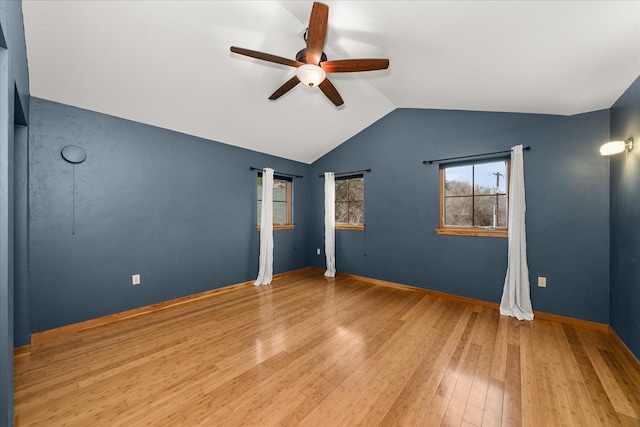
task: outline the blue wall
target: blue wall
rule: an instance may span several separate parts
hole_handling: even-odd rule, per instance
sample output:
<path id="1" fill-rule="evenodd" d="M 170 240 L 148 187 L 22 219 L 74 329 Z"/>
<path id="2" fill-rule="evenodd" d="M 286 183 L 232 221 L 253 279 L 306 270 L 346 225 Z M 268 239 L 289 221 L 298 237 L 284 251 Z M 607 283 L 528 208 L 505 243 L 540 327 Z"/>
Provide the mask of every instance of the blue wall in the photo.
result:
<path id="1" fill-rule="evenodd" d="M 307 234 L 309 199 L 307 170 L 308 165 L 32 97 L 31 105 L 30 148 L 29 313 L 31 333 L 241 282 L 256 279 L 258 268 L 259 234 L 256 228 L 256 173 L 248 167 L 273 167 L 276 171 L 305 176 L 294 180 L 294 211 L 296 230 L 275 231 L 274 269 L 276 273 L 309 266 Z M 73 166 L 61 158 L 60 151 L 66 145 L 78 145 L 87 152 L 87 161 L 75 166 L 75 236 L 73 233 Z M 141 274 L 141 285 L 131 286 L 131 274 Z"/>
<path id="2" fill-rule="evenodd" d="M 323 181 L 317 175 L 326 170 L 341 172 L 373 167 L 365 177 L 366 232 L 339 230 L 337 234 L 338 270 L 495 302 L 500 300 L 506 267 L 507 239 L 435 235 L 439 213 L 437 165 L 423 166 L 421 160 L 501 150 L 520 143 L 534 147 L 525 154 L 529 259 L 534 309 L 604 323 L 609 320 L 609 164 L 598 155 L 598 147 L 609 135 L 609 113 L 602 111 L 570 117 L 541 115 L 404 109 L 394 111 L 313 164 L 307 165 L 35 98 L 31 106 L 30 153 L 29 329 L 30 333 L 252 279 L 257 271 L 258 235 L 255 229 L 255 175 L 247 167 L 269 165 L 280 171 L 306 175 L 295 182 L 296 231 L 276 231 L 276 273 L 310 265 L 324 267 L 324 256 L 315 256 L 315 248 L 323 248 Z M 60 157 L 61 148 L 72 143 L 87 150 L 88 160 L 76 167 L 76 235 L 72 234 L 73 208 L 72 191 L 73 167 Z M 143 285 L 132 287 L 129 276 L 140 272 Z M 548 288 L 535 287 L 537 275 L 548 277 Z M 18 337 L 28 343 L 28 335 Z"/>
<path id="3" fill-rule="evenodd" d="M 611 140 L 624 140 L 633 136 L 636 146 L 632 152 L 611 157 L 611 292 L 610 325 L 639 359 L 640 357 L 640 76 L 611 108 Z"/>
<path id="4" fill-rule="evenodd" d="M 17 1 L 0 1 L 0 425 L 13 425 L 13 359 L 14 337 L 14 302 L 20 304 L 24 295 L 21 281 L 25 278 L 19 274 L 26 260 L 22 251 L 16 249 L 24 249 L 26 241 L 26 217 L 14 218 L 14 212 L 21 213 L 26 194 L 23 186 L 21 191 L 14 191 L 14 183 L 24 183 L 26 171 L 23 150 L 26 145 L 27 133 L 25 118 L 28 114 L 29 102 L 29 86 L 21 3 Z M 18 271 L 14 270 L 14 265 L 18 266 Z"/>
<path id="5" fill-rule="evenodd" d="M 372 172 L 365 175 L 365 232 L 336 230 L 337 271 L 371 277 L 496 302 L 500 300 L 506 271 L 507 238 L 437 235 L 439 208 L 439 178 L 437 165 L 423 165 L 421 161 L 504 150 L 516 144 L 530 145 L 533 149 L 525 153 L 528 247 L 532 302 L 536 310 L 604 323 L 609 320 L 609 163 L 599 156 L 598 147 L 609 137 L 609 111 L 601 111 L 569 117 L 561 116 L 432 110 L 401 109 L 394 111 L 312 164 L 311 243 L 314 248 L 323 248 L 323 179 L 317 176 L 325 171 L 343 172 L 372 168 Z M 310 255 L 313 266 L 324 267 L 324 256 Z M 537 288 L 537 276 L 547 276 L 547 288 Z"/>
<path id="6" fill-rule="evenodd" d="M 317 175 L 328 169 L 337 172 L 374 168 L 365 178 L 366 232 L 339 230 L 337 234 L 338 271 L 342 271 L 496 302 L 500 300 L 506 267 L 507 239 L 436 235 L 439 207 L 437 165 L 423 166 L 421 160 L 502 150 L 519 143 L 533 146 L 525 155 L 529 263 L 534 309 L 604 323 L 609 323 L 609 163 L 597 153 L 601 142 L 609 138 L 609 110 L 568 117 L 563 116 L 406 109 L 395 110 L 310 166 L 39 99 L 32 99 L 30 135 L 30 165 L 29 317 L 30 333 L 252 279 L 257 270 L 258 234 L 255 229 L 255 176 L 247 167 L 271 165 L 277 170 L 306 176 L 295 183 L 296 231 L 276 231 L 276 272 L 312 265 L 323 268 L 325 257 L 315 255 L 315 248 L 323 248 L 322 181 Z M 80 145 L 88 152 L 87 162 L 76 166 L 76 235 L 72 234 L 72 166 L 60 158 L 60 148 L 70 144 Z M 130 286 L 130 275 L 141 273 L 142 286 Z M 535 287 L 537 276 L 547 276 L 548 288 Z"/>

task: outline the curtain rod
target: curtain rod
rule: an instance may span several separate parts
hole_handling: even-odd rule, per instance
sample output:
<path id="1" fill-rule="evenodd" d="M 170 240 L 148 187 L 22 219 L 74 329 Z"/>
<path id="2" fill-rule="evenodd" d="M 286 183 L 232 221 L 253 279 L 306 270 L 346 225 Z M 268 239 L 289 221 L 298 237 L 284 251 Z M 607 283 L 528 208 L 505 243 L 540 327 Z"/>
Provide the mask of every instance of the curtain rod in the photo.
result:
<path id="1" fill-rule="evenodd" d="M 299 178 L 303 178 L 303 176 L 301 175 L 297 175 L 280 172 L 274 171 L 274 175 L 286 176 L 290 177 Z M 261 171 L 265 168 L 259 168 L 251 166 L 250 169 L 251 170 L 259 170 Z"/>
<path id="2" fill-rule="evenodd" d="M 352 175 L 367 172 L 371 172 L 372 169 L 370 168 L 367 169 L 354 171 L 347 172 L 335 173 L 334 176 L 339 176 Z M 323 178 L 325 174 L 321 174 L 320 173 L 319 178 Z"/>
<path id="3" fill-rule="evenodd" d="M 510 149 L 508 150 L 479 154 L 464 156 L 455 157 L 447 158 L 432 160 L 427 160 L 423 161 L 423 164 L 431 164 L 435 162 L 439 163 L 442 162 L 454 160 L 473 159 L 473 158 L 482 157 L 501 154 L 506 154 L 511 152 L 512 150 Z M 523 150 L 529 150 L 532 148 L 529 146 L 523 148 Z"/>

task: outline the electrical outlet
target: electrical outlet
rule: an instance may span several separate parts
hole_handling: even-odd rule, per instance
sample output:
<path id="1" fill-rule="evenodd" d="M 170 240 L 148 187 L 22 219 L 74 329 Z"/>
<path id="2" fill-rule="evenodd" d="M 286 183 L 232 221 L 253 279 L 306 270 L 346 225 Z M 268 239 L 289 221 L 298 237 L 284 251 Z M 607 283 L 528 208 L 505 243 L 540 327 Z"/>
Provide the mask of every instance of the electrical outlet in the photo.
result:
<path id="1" fill-rule="evenodd" d="M 140 284 L 141 280 L 140 279 L 140 274 L 136 274 L 132 275 L 132 285 L 136 285 Z"/>
<path id="2" fill-rule="evenodd" d="M 546 282 L 546 277 L 540 276 L 538 278 L 538 286 L 541 287 L 546 287 L 547 283 Z"/>
<path id="3" fill-rule="evenodd" d="M 319 248 L 316 249 L 316 254 L 319 255 L 321 254 L 321 249 Z"/>

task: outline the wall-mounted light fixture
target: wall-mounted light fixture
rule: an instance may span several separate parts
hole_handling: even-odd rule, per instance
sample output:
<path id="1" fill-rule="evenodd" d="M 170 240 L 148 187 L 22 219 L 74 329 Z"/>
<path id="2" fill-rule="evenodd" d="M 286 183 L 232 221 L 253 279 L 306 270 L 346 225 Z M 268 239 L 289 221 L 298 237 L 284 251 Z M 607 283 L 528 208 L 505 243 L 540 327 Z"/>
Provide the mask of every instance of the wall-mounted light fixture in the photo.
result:
<path id="1" fill-rule="evenodd" d="M 633 138 L 629 138 L 625 141 L 612 141 L 605 144 L 601 146 L 600 151 L 601 156 L 608 156 L 624 152 L 630 152 L 633 147 Z"/>

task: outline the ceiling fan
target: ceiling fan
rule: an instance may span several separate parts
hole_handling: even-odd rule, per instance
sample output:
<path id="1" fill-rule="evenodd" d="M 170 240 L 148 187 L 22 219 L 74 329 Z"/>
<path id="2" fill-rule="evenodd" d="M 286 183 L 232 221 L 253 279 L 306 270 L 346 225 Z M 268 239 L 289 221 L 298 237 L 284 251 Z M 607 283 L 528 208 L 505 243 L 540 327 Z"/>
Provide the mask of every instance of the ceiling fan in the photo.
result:
<path id="1" fill-rule="evenodd" d="M 289 66 L 297 68 L 294 76 L 275 91 L 268 99 L 276 100 L 300 83 L 310 87 L 318 87 L 337 107 L 345 103 L 335 87 L 326 76 L 329 73 L 340 73 L 369 71 L 387 69 L 389 65 L 389 59 L 349 59 L 328 61 L 323 49 L 326 34 L 328 18 L 328 6 L 322 3 L 314 2 L 306 35 L 306 47 L 298 52 L 295 60 L 257 51 L 232 46 L 230 50 L 235 53 L 266 61 Z"/>

